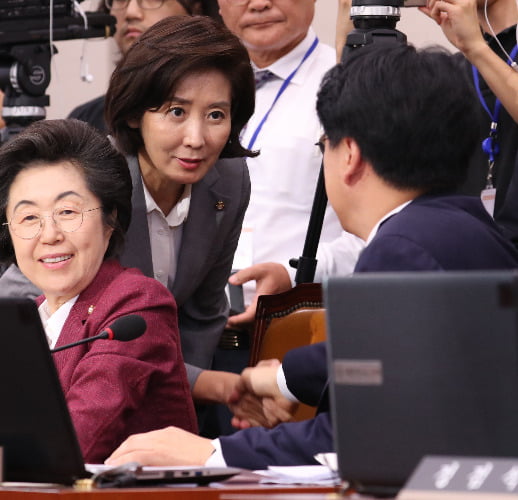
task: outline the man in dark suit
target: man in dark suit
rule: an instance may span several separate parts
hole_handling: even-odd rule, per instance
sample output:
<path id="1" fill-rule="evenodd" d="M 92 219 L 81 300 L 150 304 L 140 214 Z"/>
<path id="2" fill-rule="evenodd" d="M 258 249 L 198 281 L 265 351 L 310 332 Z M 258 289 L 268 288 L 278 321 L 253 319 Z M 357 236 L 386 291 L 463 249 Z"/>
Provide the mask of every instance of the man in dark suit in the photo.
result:
<path id="1" fill-rule="evenodd" d="M 384 45 L 374 44 L 351 52 L 344 63 L 333 68 L 324 79 L 318 98 L 317 109 L 326 134 L 324 159 L 326 187 L 330 201 L 344 228 L 368 242 L 356 265 L 356 272 L 381 271 L 499 269 L 518 268 L 518 255 L 512 245 L 504 238 L 478 198 L 452 195 L 465 177 L 469 157 L 476 144 L 477 130 L 471 118 L 478 104 L 469 84 L 451 56 L 438 50 L 418 51 L 404 44 Z M 241 391 L 279 400 L 282 396 L 320 406 L 316 418 L 302 422 L 281 424 L 272 430 L 255 427 L 211 441 L 172 427 L 131 437 L 113 454 L 110 461 L 115 464 L 133 460 L 148 464 L 215 463 L 259 469 L 269 465 L 314 464 L 314 453 L 333 451 L 332 434 L 327 406 L 327 378 L 325 344 L 316 344 L 288 352 L 281 366 L 261 366 L 246 370 L 242 377 Z"/>
<path id="2" fill-rule="evenodd" d="M 318 99 L 317 109 L 326 133 L 324 158 L 326 189 L 331 203 L 345 229 L 365 240 L 367 244 L 356 265 L 355 272 L 401 270 L 458 270 L 507 268 L 516 266 L 516 254 L 501 234 L 478 197 L 467 197 L 454 194 L 465 178 L 471 153 L 477 145 L 477 130 L 472 121 L 478 102 L 463 74 L 455 66 L 455 60 L 446 54 L 435 51 L 416 53 L 412 47 L 401 45 L 386 51 L 386 60 L 370 67 L 377 59 L 377 47 L 366 47 L 348 55 L 347 64 L 335 67 L 326 77 Z"/>

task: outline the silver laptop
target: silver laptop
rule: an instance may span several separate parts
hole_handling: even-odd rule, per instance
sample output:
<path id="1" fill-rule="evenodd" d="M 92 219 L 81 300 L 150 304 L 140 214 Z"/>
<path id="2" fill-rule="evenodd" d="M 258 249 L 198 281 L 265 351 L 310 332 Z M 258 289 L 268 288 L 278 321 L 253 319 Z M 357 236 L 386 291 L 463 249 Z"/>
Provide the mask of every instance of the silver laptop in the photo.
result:
<path id="1" fill-rule="evenodd" d="M 77 479 L 90 477 L 91 469 L 86 469 L 77 439 L 35 302 L 29 299 L 14 299 L 0 299 L 0 399 L 1 403 L 0 418 L 0 445 L 3 449 L 4 463 L 3 480 L 9 482 L 29 482 L 71 484 Z M 187 467 L 143 468 L 131 466 L 121 470 L 121 475 L 106 473 L 101 477 L 103 485 L 144 485 L 162 482 L 193 482 L 201 484 L 222 480 L 236 474 L 241 470 L 234 468 Z"/>
<path id="2" fill-rule="evenodd" d="M 489 272 L 387 273 L 359 274 L 349 278 L 330 279 L 324 287 L 328 327 L 328 356 L 331 378 L 331 404 L 340 475 L 342 479 L 369 493 L 392 494 L 402 486 L 424 455 L 444 455 L 518 457 L 518 351 L 517 334 L 518 274 L 511 272 Z"/>

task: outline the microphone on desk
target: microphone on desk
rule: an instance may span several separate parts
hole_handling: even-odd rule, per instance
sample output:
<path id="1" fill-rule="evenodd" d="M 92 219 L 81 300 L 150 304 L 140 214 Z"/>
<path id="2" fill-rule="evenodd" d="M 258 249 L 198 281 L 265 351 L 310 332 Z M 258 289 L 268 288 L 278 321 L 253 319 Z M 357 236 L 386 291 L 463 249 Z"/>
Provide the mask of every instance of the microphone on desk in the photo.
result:
<path id="1" fill-rule="evenodd" d="M 50 352 L 53 353 L 86 343 L 101 339 L 116 340 L 126 342 L 137 338 L 144 334 L 147 326 L 145 321 L 140 315 L 130 314 L 119 318 L 112 324 L 96 336 L 83 339 L 73 343 L 67 344 L 51 350 Z"/>

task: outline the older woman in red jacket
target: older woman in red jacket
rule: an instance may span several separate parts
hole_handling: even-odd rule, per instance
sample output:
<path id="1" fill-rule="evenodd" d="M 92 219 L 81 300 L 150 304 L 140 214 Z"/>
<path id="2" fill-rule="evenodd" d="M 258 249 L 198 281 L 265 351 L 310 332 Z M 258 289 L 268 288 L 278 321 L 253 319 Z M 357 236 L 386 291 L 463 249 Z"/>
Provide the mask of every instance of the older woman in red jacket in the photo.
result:
<path id="1" fill-rule="evenodd" d="M 40 315 L 51 347 L 62 345 L 98 334 L 120 317 L 130 314 L 142 315 L 147 324 L 147 332 L 141 337 L 127 343 L 100 340 L 56 353 L 54 359 L 85 460 L 89 462 L 101 462 L 130 434 L 158 428 L 172 423 L 196 433 L 197 424 L 180 345 L 175 301 L 169 291 L 156 280 L 143 276 L 139 270 L 122 268 L 116 259 L 130 221 L 132 183 L 125 159 L 115 150 L 107 139 L 85 123 L 75 120 L 38 121 L 0 148 L 0 258 L 5 262 L 16 261 L 20 269 L 44 294 L 38 299 Z"/>

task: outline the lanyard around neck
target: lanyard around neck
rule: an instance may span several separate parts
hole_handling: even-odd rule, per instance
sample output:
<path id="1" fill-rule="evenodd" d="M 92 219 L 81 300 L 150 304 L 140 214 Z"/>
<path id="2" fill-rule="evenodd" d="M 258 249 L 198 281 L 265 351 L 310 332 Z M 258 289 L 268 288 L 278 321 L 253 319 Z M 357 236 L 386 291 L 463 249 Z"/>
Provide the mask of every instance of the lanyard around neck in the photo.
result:
<path id="1" fill-rule="evenodd" d="M 499 152 L 499 146 L 497 141 L 498 125 L 499 117 L 502 105 L 501 101 L 495 95 L 495 104 L 493 110 L 490 109 L 482 93 L 480 86 L 480 81 L 478 69 L 472 64 L 472 70 L 475 87 L 479 100 L 491 119 L 490 131 L 488 137 L 482 141 L 482 149 L 488 156 L 489 165 L 488 184 L 492 184 L 492 170 L 494 165 L 495 157 Z M 515 45 L 510 54 L 507 64 L 511 65 L 518 52 L 518 45 Z"/>
<path id="2" fill-rule="evenodd" d="M 319 42 L 318 37 L 315 37 L 315 39 L 297 66 L 292 72 L 284 81 L 273 101 L 270 107 L 261 120 L 254 132 L 249 142 L 247 149 L 252 149 L 255 143 L 260 132 L 267 120 L 272 110 L 279 99 L 293 79 L 296 74 L 302 65 L 308 58 L 312 54 Z"/>

